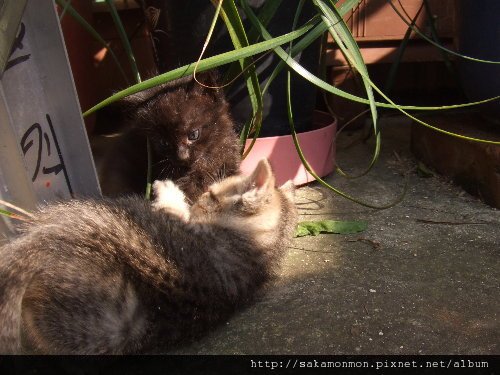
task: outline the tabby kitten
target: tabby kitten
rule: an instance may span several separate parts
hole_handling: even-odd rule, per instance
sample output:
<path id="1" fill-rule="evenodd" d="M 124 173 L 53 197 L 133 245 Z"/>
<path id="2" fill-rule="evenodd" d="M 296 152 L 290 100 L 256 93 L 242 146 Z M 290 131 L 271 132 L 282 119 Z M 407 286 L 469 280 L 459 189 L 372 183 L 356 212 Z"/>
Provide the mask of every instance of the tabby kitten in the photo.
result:
<path id="1" fill-rule="evenodd" d="M 275 273 L 296 225 L 297 216 L 293 195 L 293 184 L 289 183 L 277 189 L 268 161 L 262 159 L 251 176 L 233 176 L 212 185 L 190 209 L 183 194 L 172 181 L 156 181 L 153 187 L 157 198 L 152 203 L 137 197 L 91 200 L 75 200 L 46 207 L 40 210 L 23 235 L 0 249 L 0 353 L 71 353 L 86 354 L 153 353 L 161 352 L 186 339 L 191 339 L 229 318 L 234 310 L 246 304 Z"/>
<path id="2" fill-rule="evenodd" d="M 115 196 L 131 193 L 143 194 L 146 186 L 147 160 L 146 138 L 150 139 L 152 154 L 152 180 L 172 179 L 183 190 L 190 201 L 194 202 L 214 181 L 238 172 L 241 159 L 238 138 L 235 132 L 227 103 L 221 90 L 204 87 L 195 81 L 191 75 L 130 96 L 117 103 L 113 109 L 122 118 L 125 131 L 106 152 L 102 161 L 97 163 L 101 185 L 104 195 Z M 204 84 L 213 87 L 217 86 L 217 76 L 213 72 L 198 74 L 198 80 Z"/>

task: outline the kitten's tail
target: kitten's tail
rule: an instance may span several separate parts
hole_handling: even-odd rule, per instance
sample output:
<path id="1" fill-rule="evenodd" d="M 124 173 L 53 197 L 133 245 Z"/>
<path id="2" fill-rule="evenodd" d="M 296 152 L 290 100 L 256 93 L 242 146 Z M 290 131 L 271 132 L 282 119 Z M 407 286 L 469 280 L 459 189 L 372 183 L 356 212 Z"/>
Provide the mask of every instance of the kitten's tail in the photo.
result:
<path id="1" fill-rule="evenodd" d="M 0 354 L 19 354 L 21 350 L 21 306 L 24 294 L 27 287 L 35 272 L 34 268 L 30 266 L 30 262 L 29 250 L 21 246 L 15 246 L 8 244 L 0 248 Z"/>

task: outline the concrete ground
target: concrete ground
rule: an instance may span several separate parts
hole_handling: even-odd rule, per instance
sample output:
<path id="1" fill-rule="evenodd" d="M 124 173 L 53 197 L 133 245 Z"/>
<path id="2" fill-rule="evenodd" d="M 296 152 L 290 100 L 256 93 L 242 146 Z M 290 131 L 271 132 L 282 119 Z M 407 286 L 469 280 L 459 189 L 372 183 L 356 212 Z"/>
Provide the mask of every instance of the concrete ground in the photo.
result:
<path id="1" fill-rule="evenodd" d="M 404 200 L 393 208 L 382 210 L 369 209 L 341 198 L 315 182 L 298 190 L 298 207 L 302 219 L 365 220 L 369 225 L 365 232 L 348 235 L 324 235 L 295 238 L 284 261 L 280 276 L 252 306 L 234 316 L 227 324 L 196 343 L 174 352 L 188 354 L 500 354 L 500 210 L 489 207 L 439 176 L 424 178 L 415 173 L 416 162 L 409 151 L 410 123 L 406 120 L 395 118 L 382 122 L 382 156 L 373 171 L 363 178 L 348 180 L 337 175 L 328 176 L 327 181 L 353 196 L 373 204 L 381 205 L 394 201 L 403 190 L 404 182 L 403 173 L 409 170 L 409 188 Z M 359 172 L 369 163 L 374 141 L 359 142 L 362 130 L 341 134 L 337 148 L 338 162 L 346 171 Z"/>

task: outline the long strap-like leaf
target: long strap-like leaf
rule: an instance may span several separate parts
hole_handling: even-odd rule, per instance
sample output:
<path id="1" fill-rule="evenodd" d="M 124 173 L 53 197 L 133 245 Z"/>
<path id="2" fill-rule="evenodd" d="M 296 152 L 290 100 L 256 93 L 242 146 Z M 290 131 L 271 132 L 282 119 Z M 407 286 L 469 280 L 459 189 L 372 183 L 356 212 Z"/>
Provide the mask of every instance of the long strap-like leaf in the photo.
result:
<path id="1" fill-rule="evenodd" d="M 402 201 L 407 191 L 408 185 L 408 176 L 405 184 L 403 193 L 392 202 L 388 204 L 379 206 L 362 201 L 332 186 L 322 179 L 314 170 L 308 162 L 302 151 L 294 125 L 292 105 L 291 102 L 291 95 L 290 72 L 288 72 L 287 89 L 287 112 L 293 141 L 299 156 L 305 168 L 320 184 L 339 195 L 347 199 L 366 207 L 377 209 L 386 209 L 392 207 Z"/>
<path id="2" fill-rule="evenodd" d="M 436 107 L 401 106 L 396 104 L 381 91 L 370 79 L 370 78 L 361 71 L 359 72 L 382 97 L 387 100 L 388 104 L 376 102 L 375 104 L 380 107 L 391 108 L 396 109 L 418 123 L 436 131 L 459 138 L 471 141 L 493 144 L 500 144 L 500 142 L 466 136 L 441 129 L 431 125 L 409 114 L 406 110 L 427 110 L 448 109 L 457 108 L 489 102 L 500 99 L 500 96 L 484 100 L 466 104 Z M 366 104 L 370 104 L 368 100 L 352 95 L 338 89 L 317 77 L 291 58 L 281 47 L 275 47 L 274 51 L 291 69 L 308 81 L 329 92 L 343 97 L 349 99 Z M 260 31 L 265 39 L 273 38 L 260 24 Z M 257 25 L 261 23 L 249 9 L 250 20 Z"/>
<path id="3" fill-rule="evenodd" d="M 254 127 L 260 127 L 263 115 L 263 100 L 261 90 L 254 63 L 250 57 L 239 60 L 241 68 L 245 75 L 248 93 L 252 108 L 252 121 L 247 121 L 241 134 L 241 143 L 244 145 L 250 131 Z M 227 28 L 233 44 L 236 50 L 249 46 L 249 42 L 236 6 L 233 0 L 224 0 L 223 6 L 222 16 Z M 216 0 L 212 0 L 214 3 Z"/>
<path id="4" fill-rule="evenodd" d="M 347 26 L 341 16 L 333 5 L 329 7 L 321 0 L 313 0 L 315 4 L 322 13 L 323 20 L 327 25 L 330 33 L 352 66 L 358 71 L 365 74 L 361 74 L 364 86 L 368 97 L 370 109 L 372 116 L 372 124 L 375 137 L 375 149 L 371 160 L 367 168 L 355 177 L 360 177 L 368 173 L 375 164 L 379 157 L 381 144 L 381 135 L 377 124 L 378 117 L 375 99 L 368 77 L 368 71 L 360 50 L 357 44 Z M 338 167 L 339 172 L 344 175 L 347 175 L 342 169 Z"/>
<path id="5" fill-rule="evenodd" d="M 110 54 L 117 67 L 124 79 L 127 84 L 129 84 L 129 81 L 121 65 L 121 64 L 113 50 L 109 45 L 93 27 L 72 7 L 68 1 L 62 0 L 55 0 L 57 4 L 64 7 L 64 8 L 90 35 L 104 47 L 105 47 Z"/>
<path id="6" fill-rule="evenodd" d="M 129 40 L 123 25 L 117 11 L 115 6 L 113 0 L 106 0 L 108 6 L 113 20 L 115 24 L 127 56 L 129 60 L 130 65 L 135 78 L 136 82 L 141 82 L 140 74 L 137 66 L 135 57 L 132 50 Z"/>
<path id="7" fill-rule="evenodd" d="M 198 65 L 197 71 L 204 71 L 250 56 L 275 48 L 277 46 L 284 44 L 305 34 L 316 25 L 317 21 L 316 19 L 307 23 L 299 29 L 293 32 L 288 33 L 278 37 L 251 45 L 237 50 L 224 53 L 201 60 Z M 196 63 L 191 63 L 144 81 L 139 84 L 136 84 L 116 93 L 87 110 L 83 115 L 87 116 L 101 108 L 127 96 L 188 75 L 192 74 Z"/>
<path id="8" fill-rule="evenodd" d="M 129 40 L 122 22 L 119 16 L 113 1 L 111 0 L 106 0 L 108 6 L 114 22 L 120 36 L 123 46 L 125 50 L 133 73 L 136 81 L 139 85 L 141 82 L 141 77 L 137 66 L 135 57 Z M 152 154 L 151 143 L 149 137 L 146 137 L 147 161 L 146 186 L 145 193 L 145 199 L 149 200 L 151 196 L 152 180 Z"/>
<path id="9" fill-rule="evenodd" d="M 394 5 L 391 0 L 387 0 L 387 1 L 395 12 L 407 26 L 413 30 L 417 34 L 431 44 L 444 51 L 448 53 L 464 59 L 480 63 L 495 64 L 500 64 L 500 61 L 494 61 L 476 58 L 464 55 L 457 52 L 449 49 L 441 45 L 425 35 L 415 26 L 410 23 L 406 19 L 401 13 Z M 481 3 L 478 3 L 478 6 L 481 6 Z"/>

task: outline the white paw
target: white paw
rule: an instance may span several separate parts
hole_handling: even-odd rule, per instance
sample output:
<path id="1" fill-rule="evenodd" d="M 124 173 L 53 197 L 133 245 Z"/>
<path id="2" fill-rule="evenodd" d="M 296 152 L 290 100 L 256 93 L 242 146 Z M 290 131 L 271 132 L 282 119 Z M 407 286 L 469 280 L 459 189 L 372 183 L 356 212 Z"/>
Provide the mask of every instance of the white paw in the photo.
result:
<path id="1" fill-rule="evenodd" d="M 174 214 L 186 221 L 189 221 L 189 206 L 186 201 L 184 193 L 177 187 L 173 181 L 169 180 L 159 181 L 158 180 L 153 183 L 153 189 L 156 197 L 152 204 L 153 208 L 157 210 L 165 210 Z"/>
<path id="2" fill-rule="evenodd" d="M 169 200 L 176 201 L 184 201 L 185 199 L 184 193 L 180 190 L 174 182 L 170 180 L 166 180 L 162 181 L 158 180 L 153 182 L 153 189 L 156 196 L 156 200 L 164 202 L 168 202 Z"/>

